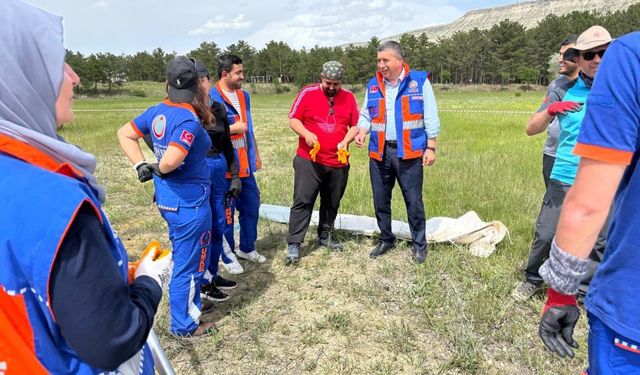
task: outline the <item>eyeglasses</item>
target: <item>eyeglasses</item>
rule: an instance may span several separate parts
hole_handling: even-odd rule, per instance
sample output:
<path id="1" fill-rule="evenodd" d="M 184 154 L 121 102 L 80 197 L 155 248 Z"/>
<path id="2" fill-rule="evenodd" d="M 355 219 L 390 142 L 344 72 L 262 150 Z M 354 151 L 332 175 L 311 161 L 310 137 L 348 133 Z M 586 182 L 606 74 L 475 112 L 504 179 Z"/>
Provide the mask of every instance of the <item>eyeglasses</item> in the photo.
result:
<path id="1" fill-rule="evenodd" d="M 593 60 L 597 54 L 601 59 L 604 56 L 606 49 L 602 49 L 604 50 L 596 51 L 591 51 L 582 53 L 582 56 L 584 60 L 589 61 Z"/>

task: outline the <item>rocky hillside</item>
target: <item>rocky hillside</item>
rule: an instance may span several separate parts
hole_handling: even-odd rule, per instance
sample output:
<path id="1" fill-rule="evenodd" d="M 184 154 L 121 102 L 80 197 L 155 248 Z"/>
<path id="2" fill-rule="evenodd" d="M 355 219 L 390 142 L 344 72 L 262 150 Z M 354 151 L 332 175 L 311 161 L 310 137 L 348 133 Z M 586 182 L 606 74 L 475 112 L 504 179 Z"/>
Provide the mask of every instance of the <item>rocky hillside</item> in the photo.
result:
<path id="1" fill-rule="evenodd" d="M 535 0 L 533 1 L 522 1 L 509 5 L 470 11 L 463 16 L 448 24 L 438 25 L 410 31 L 408 33 L 418 35 L 425 32 L 431 41 L 449 37 L 459 31 L 468 31 L 474 28 L 483 29 L 489 29 L 495 24 L 507 19 L 520 23 L 527 28 L 535 27 L 539 21 L 551 13 L 560 16 L 576 10 L 585 11 L 595 11 L 603 13 L 612 12 L 625 9 L 631 5 L 640 2 L 640 0 Z M 400 34 L 382 38 L 382 40 L 399 40 Z"/>

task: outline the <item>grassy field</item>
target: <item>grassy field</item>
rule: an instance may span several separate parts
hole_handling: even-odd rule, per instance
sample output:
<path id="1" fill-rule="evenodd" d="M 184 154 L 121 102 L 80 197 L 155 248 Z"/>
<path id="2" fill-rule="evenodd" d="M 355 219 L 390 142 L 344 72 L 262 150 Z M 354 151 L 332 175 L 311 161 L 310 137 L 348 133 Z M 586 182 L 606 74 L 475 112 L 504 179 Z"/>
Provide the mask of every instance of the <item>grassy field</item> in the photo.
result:
<path id="1" fill-rule="evenodd" d="M 509 297 L 513 287 L 521 277 L 543 191 L 541 165 L 543 136 L 527 138 L 522 130 L 528 114 L 448 112 L 444 110 L 533 111 L 543 96 L 542 92 L 457 93 L 446 91 L 436 93 L 441 111 L 442 128 L 435 165 L 425 171 L 424 197 L 428 216 L 457 217 L 473 209 L 485 220 L 501 220 L 511 232 L 488 259 L 473 257 L 465 249 L 446 244 L 431 246 L 426 264 L 411 264 L 407 244 L 401 244 L 391 253 L 373 262 L 368 257 L 374 239 L 340 233 L 346 251 L 335 253 L 306 246 L 299 267 L 284 266 L 286 226 L 261 220 L 257 248 L 269 261 L 260 265 L 244 263 L 246 272 L 234 278 L 240 283 L 229 301 L 217 305 L 214 313 L 203 316 L 203 320 L 216 322 L 219 331 L 211 337 L 188 340 L 175 339 L 167 333 L 169 323 L 166 297 L 156 318 L 156 330 L 178 374 L 577 374 L 586 365 L 586 319 L 580 320 L 576 334 L 581 347 L 575 360 L 561 360 L 550 355 L 537 338 L 537 325 L 543 302 L 542 296 L 520 305 Z M 62 129 L 63 136 L 98 156 L 98 178 L 108 189 L 105 209 L 133 258 L 153 238 L 169 246 L 166 226 L 152 203 L 153 185 L 139 183 L 131 166 L 120 151 L 115 135 L 117 128 L 161 98 L 86 99 L 76 102 L 76 121 Z M 257 173 L 263 203 L 291 205 L 293 172 L 291 163 L 297 139 L 287 126 L 287 114 L 294 94 L 276 96 L 255 96 L 252 103 L 256 133 L 263 160 L 263 170 Z M 353 147 L 348 188 L 340 212 L 374 216 L 366 151 Z M 400 192 L 395 188 L 392 213 L 396 219 L 407 220 Z M 315 241 L 315 228 L 309 230 L 307 245 Z M 97 111 L 93 110 L 124 109 L 120 111 Z"/>

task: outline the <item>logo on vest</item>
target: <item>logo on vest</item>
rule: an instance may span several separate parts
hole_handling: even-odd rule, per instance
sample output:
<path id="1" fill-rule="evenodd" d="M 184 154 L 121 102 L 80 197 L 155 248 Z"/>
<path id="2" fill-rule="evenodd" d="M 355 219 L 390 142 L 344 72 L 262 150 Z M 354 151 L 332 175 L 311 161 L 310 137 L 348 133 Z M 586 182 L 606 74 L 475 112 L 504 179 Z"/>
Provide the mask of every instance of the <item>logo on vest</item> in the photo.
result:
<path id="1" fill-rule="evenodd" d="M 418 82 L 414 80 L 412 80 L 411 82 L 410 80 L 409 86 L 410 88 L 414 89 L 418 87 Z"/>
<path id="2" fill-rule="evenodd" d="M 160 139 L 164 136 L 166 127 L 166 117 L 163 115 L 158 115 L 153 119 L 152 124 L 152 128 L 154 136 L 158 139 Z"/>
<path id="3" fill-rule="evenodd" d="M 180 141 L 184 142 L 186 144 L 190 147 L 191 147 L 194 139 L 194 135 L 190 132 L 186 130 L 183 130 L 180 136 Z"/>
<path id="4" fill-rule="evenodd" d="M 379 91 L 379 87 L 377 86 L 372 86 L 370 89 L 370 93 L 377 93 Z"/>

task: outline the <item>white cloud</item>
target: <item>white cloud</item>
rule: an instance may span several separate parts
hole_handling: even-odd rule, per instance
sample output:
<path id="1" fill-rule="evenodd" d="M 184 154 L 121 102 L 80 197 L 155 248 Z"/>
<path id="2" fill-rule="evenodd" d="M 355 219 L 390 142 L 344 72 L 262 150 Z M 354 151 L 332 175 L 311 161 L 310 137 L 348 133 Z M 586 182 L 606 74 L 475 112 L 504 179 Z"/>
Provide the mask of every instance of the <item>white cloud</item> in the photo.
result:
<path id="1" fill-rule="evenodd" d="M 108 6 L 108 5 L 107 1 L 98 1 L 94 3 L 89 7 L 92 8 L 104 8 Z"/>
<path id="2" fill-rule="evenodd" d="M 240 30 L 247 29 L 253 25 L 253 21 L 245 20 L 245 14 L 241 14 L 229 21 L 226 17 L 220 15 L 208 21 L 204 24 L 188 32 L 188 35 L 213 35 L 218 34 L 224 31 Z"/>
<path id="3" fill-rule="evenodd" d="M 272 21 L 262 25 L 257 25 L 245 39 L 256 48 L 260 49 L 268 42 L 272 40 L 285 42 L 291 47 L 297 49 L 304 47 L 311 48 L 315 46 L 332 46 L 357 42 L 365 42 L 374 36 L 382 38 L 440 23 L 442 19 L 452 20 L 461 14 L 460 10 L 452 6 L 442 5 L 427 5 L 418 0 L 414 0 L 405 2 L 376 0 L 369 1 L 361 0 L 353 0 L 348 2 L 332 0 L 328 0 L 324 2 L 315 2 L 304 8 L 306 12 L 293 15 L 288 18 Z"/>

